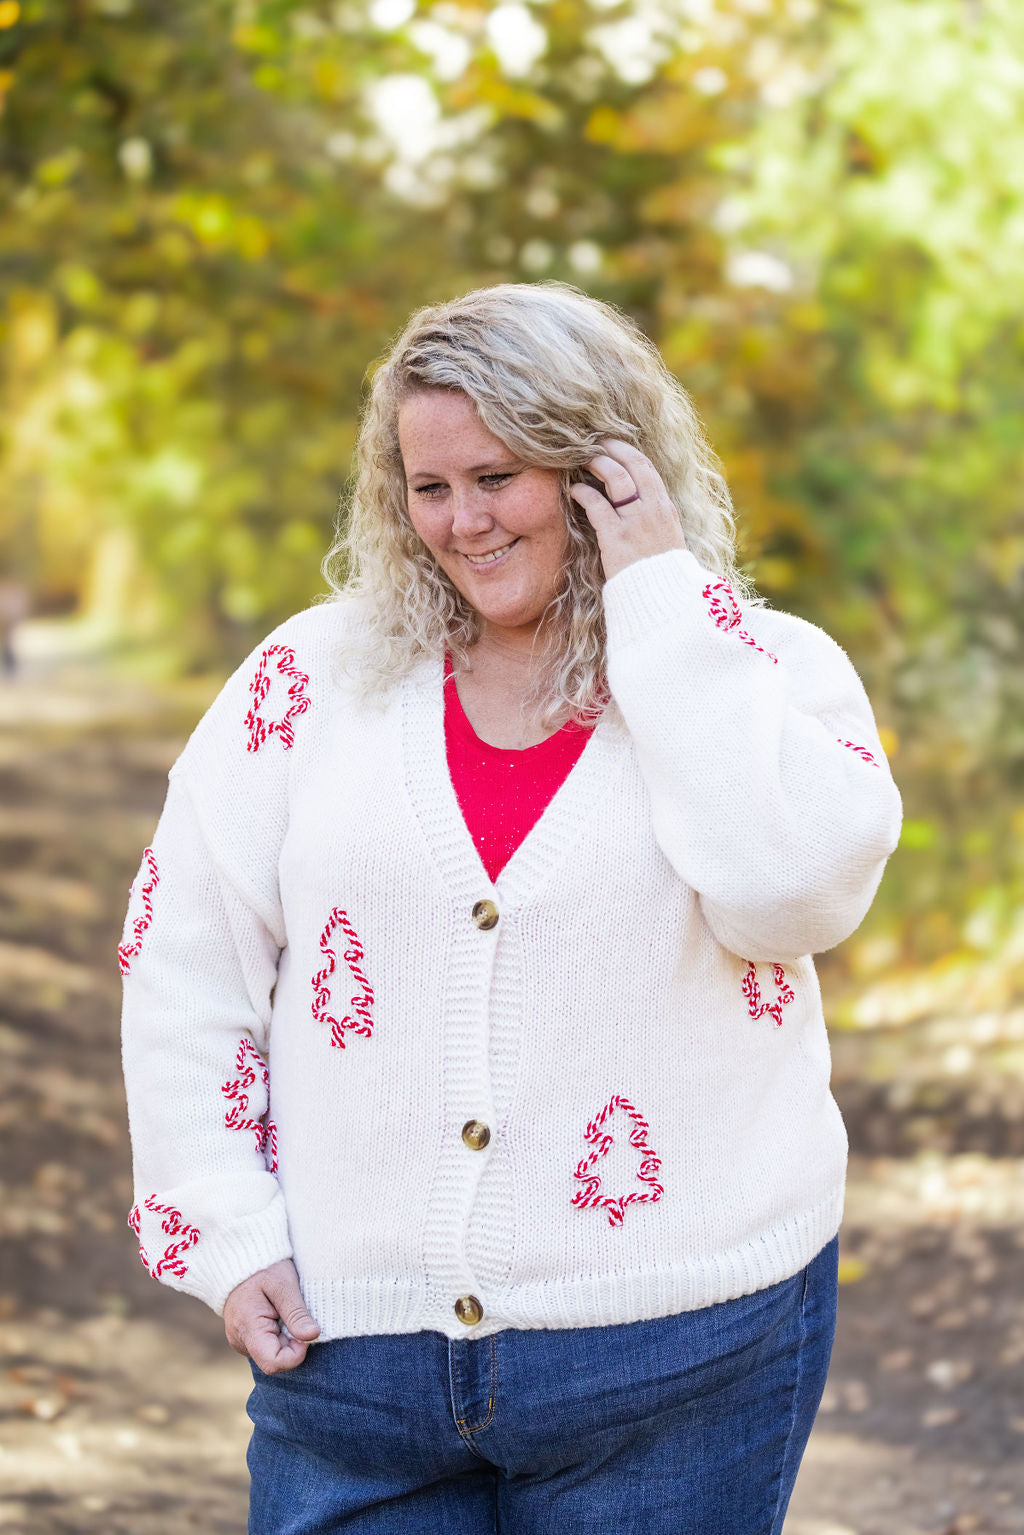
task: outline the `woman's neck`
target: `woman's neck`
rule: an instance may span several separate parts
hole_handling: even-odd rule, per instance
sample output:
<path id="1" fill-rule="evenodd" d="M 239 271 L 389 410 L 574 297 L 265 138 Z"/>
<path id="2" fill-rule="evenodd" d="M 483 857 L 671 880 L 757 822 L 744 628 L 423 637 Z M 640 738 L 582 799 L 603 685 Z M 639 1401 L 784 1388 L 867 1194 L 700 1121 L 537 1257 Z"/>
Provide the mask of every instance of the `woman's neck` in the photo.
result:
<path id="1" fill-rule="evenodd" d="M 526 634 L 521 642 L 518 636 L 484 632 L 470 649 L 468 666 L 455 676 L 462 708 L 478 736 L 490 745 L 510 749 L 520 749 L 537 744 L 555 732 L 539 722 L 539 705 L 533 696 L 542 663 L 543 643 L 533 634 Z"/>

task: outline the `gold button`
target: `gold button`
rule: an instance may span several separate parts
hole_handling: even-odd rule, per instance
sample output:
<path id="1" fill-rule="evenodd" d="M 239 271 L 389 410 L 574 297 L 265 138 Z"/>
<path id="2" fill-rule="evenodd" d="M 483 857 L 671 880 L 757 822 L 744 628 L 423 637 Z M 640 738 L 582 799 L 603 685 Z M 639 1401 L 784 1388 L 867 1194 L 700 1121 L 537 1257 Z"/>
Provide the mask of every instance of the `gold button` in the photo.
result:
<path id="1" fill-rule="evenodd" d="M 465 1144 L 472 1149 L 480 1150 L 487 1146 L 490 1139 L 490 1130 L 486 1124 L 472 1118 L 463 1126 L 461 1134 Z"/>
<path id="2" fill-rule="evenodd" d="M 488 899 L 484 899 L 476 902 L 472 909 L 472 918 L 476 926 L 482 930 L 490 930 L 496 925 L 499 919 L 499 914 L 495 903 Z"/>
<path id="3" fill-rule="evenodd" d="M 455 1313 L 459 1321 L 468 1326 L 475 1325 L 483 1318 L 483 1309 L 478 1299 L 472 1295 L 466 1295 L 458 1298 L 454 1306 Z"/>

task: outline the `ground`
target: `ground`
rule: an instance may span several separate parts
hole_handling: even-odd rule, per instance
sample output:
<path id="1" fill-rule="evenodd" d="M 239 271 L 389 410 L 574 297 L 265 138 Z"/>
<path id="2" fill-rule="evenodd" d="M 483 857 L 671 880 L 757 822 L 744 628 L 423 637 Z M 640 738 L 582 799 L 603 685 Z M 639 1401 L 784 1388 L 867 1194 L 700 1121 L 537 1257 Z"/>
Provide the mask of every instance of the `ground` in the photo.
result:
<path id="1" fill-rule="evenodd" d="M 245 1530 L 248 1365 L 225 1347 L 219 1320 L 199 1304 L 153 1283 L 139 1265 L 124 1216 L 132 1200 L 118 1050 L 119 979 L 115 953 L 131 881 L 163 800 L 166 770 L 211 691 L 208 683 L 156 689 L 83 672 L 46 679 L 23 677 L 0 684 L 0 1239 L 0 1528 L 21 1535 L 91 1532 L 169 1535 L 191 1528 L 214 1535 Z M 928 1535 L 1024 1530 L 1024 1006 L 974 1018 L 929 1016 L 904 1025 L 834 1035 L 834 1087 L 850 1128 L 853 1157 L 842 1253 L 841 1318 L 830 1379 L 787 1522 L 785 1535 Z"/>

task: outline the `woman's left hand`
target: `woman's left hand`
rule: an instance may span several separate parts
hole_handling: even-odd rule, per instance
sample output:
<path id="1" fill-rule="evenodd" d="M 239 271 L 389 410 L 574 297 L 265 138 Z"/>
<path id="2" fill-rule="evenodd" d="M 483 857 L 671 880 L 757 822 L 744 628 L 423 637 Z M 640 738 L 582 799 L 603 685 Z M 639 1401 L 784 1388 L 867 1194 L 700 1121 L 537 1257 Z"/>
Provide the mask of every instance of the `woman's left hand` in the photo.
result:
<path id="1" fill-rule="evenodd" d="M 674 549 L 687 548 L 677 511 L 657 470 L 645 455 L 625 441 L 608 438 L 601 441 L 601 451 L 585 466 L 589 472 L 605 484 L 604 494 L 583 482 L 570 485 L 570 494 L 583 509 L 597 534 L 605 575 L 609 579 L 635 561 Z"/>

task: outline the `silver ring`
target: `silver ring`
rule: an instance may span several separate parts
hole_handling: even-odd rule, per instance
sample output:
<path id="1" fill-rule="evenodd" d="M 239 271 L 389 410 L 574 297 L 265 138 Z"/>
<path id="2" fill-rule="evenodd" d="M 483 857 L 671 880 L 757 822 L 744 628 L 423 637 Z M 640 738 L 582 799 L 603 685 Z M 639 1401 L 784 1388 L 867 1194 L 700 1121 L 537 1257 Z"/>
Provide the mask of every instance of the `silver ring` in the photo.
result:
<path id="1" fill-rule="evenodd" d="M 632 503 L 640 499 L 640 492 L 636 491 L 633 495 L 619 502 L 612 502 L 611 504 L 614 509 L 619 509 Z"/>

